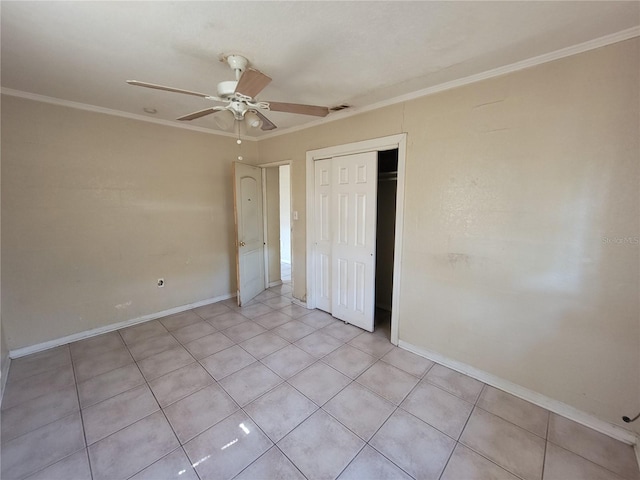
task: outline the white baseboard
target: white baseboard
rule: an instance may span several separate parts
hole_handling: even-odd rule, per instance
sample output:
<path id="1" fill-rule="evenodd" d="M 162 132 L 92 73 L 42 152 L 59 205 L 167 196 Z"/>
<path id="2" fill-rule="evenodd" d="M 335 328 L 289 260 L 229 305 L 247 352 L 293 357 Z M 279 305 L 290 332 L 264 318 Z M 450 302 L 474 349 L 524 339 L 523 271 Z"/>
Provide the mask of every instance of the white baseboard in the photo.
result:
<path id="1" fill-rule="evenodd" d="M 276 280 L 278 281 L 271 282 L 268 284 L 268 288 L 269 288 L 281 285 L 283 284 L 282 280 Z"/>
<path id="2" fill-rule="evenodd" d="M 471 377 L 562 416 L 623 442 L 634 446 L 638 457 L 638 446 L 639 440 L 638 435 L 633 432 L 599 419 L 591 415 L 562 402 L 555 400 L 516 384 L 461 362 L 449 358 L 440 354 L 411 344 L 400 339 L 399 347 L 409 351 Z"/>
<path id="3" fill-rule="evenodd" d="M 121 322 L 81 332 L 45 342 L 9 351 L 10 358 L 14 359 L 60 346 L 70 343 L 138 324 L 141 323 L 181 312 L 202 306 L 214 303 L 235 297 L 235 294 L 228 294 L 189 304 L 142 316 Z"/>

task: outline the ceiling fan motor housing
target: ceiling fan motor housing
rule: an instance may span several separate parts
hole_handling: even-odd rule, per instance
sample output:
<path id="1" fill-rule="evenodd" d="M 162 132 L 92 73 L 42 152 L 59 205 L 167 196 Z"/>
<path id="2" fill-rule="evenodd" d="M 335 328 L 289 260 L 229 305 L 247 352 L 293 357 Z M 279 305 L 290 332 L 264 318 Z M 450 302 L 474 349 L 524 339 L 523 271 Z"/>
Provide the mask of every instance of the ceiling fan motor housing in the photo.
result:
<path id="1" fill-rule="evenodd" d="M 235 95 L 235 91 L 238 81 L 222 81 L 217 86 L 217 94 L 219 98 L 229 99 Z"/>

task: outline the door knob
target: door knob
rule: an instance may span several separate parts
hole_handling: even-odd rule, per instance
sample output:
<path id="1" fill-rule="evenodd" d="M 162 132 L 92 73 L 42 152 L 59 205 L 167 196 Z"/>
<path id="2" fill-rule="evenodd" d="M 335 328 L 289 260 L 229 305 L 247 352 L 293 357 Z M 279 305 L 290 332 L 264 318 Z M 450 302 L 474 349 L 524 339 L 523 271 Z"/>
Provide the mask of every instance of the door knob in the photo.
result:
<path id="1" fill-rule="evenodd" d="M 244 247 L 246 245 L 245 242 L 241 241 L 239 244 L 240 247 Z"/>

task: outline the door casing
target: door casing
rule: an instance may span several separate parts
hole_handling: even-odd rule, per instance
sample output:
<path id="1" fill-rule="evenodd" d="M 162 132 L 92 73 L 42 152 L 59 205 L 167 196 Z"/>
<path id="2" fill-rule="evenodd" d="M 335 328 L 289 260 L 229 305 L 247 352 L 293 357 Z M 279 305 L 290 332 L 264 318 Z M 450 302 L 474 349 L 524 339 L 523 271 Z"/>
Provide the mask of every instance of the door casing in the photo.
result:
<path id="1" fill-rule="evenodd" d="M 308 151 L 306 157 L 306 306 L 311 309 L 316 307 L 316 293 L 314 256 L 315 252 L 315 225 L 314 219 L 315 195 L 315 174 L 314 161 L 340 156 L 365 152 L 398 149 L 398 168 L 396 202 L 395 238 L 393 274 L 392 314 L 391 319 L 391 343 L 397 346 L 399 338 L 399 301 L 401 270 L 403 231 L 406 150 L 406 133 L 395 135 Z"/>

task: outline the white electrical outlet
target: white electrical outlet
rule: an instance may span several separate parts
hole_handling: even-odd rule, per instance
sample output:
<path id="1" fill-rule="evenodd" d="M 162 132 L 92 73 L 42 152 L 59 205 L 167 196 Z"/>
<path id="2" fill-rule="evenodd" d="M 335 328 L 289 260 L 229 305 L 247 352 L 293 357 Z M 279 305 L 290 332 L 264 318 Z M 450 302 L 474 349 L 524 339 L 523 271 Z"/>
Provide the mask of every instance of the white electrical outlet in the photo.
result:
<path id="1" fill-rule="evenodd" d="M 161 288 L 165 286 L 165 280 L 163 278 L 159 278 L 157 281 L 157 285 L 160 289 Z"/>

